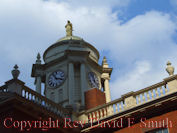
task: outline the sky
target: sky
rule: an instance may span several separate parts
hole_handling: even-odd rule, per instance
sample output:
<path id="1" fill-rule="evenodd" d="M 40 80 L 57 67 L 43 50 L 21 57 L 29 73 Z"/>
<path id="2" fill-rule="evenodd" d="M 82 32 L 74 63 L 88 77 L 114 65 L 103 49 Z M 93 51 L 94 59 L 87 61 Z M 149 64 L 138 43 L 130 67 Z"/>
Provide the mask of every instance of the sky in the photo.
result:
<path id="1" fill-rule="evenodd" d="M 12 79 L 11 71 L 14 65 L 18 64 L 20 72 L 21 72 L 19 78 L 26 83 L 26 85 L 33 89 L 35 88 L 34 84 L 34 80 L 31 76 L 32 64 L 35 63 L 37 53 L 40 52 L 42 56 L 45 50 L 59 39 L 65 35 L 65 26 L 68 19 L 72 22 L 74 31 L 73 34 L 82 38 L 86 41 L 90 43 L 98 49 L 100 53 L 100 63 L 105 55 L 106 56 L 109 64 L 113 69 L 110 82 L 111 96 L 112 100 L 116 99 L 127 92 L 140 90 L 153 84 L 160 82 L 169 75 L 165 70 L 168 59 L 176 69 L 177 63 L 177 0 L 0 0 L 0 64 L 0 85 L 3 85 L 5 81 Z"/>

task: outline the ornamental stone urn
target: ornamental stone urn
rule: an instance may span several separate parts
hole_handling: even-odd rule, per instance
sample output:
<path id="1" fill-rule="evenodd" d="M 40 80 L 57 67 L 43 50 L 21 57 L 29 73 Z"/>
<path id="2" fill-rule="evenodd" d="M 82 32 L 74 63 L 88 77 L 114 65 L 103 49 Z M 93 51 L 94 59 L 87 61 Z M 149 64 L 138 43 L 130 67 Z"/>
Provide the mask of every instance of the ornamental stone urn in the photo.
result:
<path id="1" fill-rule="evenodd" d="M 14 79 L 17 79 L 20 73 L 19 69 L 18 71 L 18 67 L 19 66 L 15 65 L 13 70 L 11 72 Z"/>
<path id="2" fill-rule="evenodd" d="M 174 74 L 174 67 L 172 66 L 170 60 L 169 62 L 168 60 L 167 65 L 166 71 L 168 72 L 169 76 L 175 75 Z"/>

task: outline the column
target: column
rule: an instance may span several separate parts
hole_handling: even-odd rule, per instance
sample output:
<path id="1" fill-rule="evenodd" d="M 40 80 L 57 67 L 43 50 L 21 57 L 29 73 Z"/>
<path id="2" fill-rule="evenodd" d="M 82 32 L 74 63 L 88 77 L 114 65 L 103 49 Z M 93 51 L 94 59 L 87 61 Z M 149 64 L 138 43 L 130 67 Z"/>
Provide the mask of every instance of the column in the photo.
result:
<path id="1" fill-rule="evenodd" d="M 41 93 L 41 77 L 37 77 L 36 80 L 36 90 L 40 95 Z"/>
<path id="2" fill-rule="evenodd" d="M 81 77 L 80 75 L 81 80 L 80 78 L 81 83 L 80 81 L 81 85 L 81 105 L 84 106 L 85 104 L 85 97 L 84 93 L 86 88 L 86 76 L 85 65 L 86 64 L 82 63 L 80 69 L 80 73 Z"/>
<path id="3" fill-rule="evenodd" d="M 107 77 L 104 82 L 104 86 L 106 98 L 106 103 L 110 102 L 111 100 L 110 92 L 109 83 L 109 79 Z"/>
<path id="4" fill-rule="evenodd" d="M 73 92 L 74 94 L 74 68 L 73 63 L 69 63 L 69 78 L 68 76 L 69 80 L 69 105 L 72 105 L 74 103 L 74 99 L 73 94 L 74 96 Z"/>

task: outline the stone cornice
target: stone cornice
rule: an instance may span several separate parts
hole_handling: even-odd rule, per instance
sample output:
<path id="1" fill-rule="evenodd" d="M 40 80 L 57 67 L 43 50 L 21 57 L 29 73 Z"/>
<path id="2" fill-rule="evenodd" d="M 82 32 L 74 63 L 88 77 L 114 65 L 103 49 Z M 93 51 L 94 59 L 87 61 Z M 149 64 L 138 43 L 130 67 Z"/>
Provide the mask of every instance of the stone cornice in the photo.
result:
<path id="1" fill-rule="evenodd" d="M 139 94 L 143 92 L 146 92 L 152 89 L 157 88 L 163 85 L 166 85 L 166 82 L 162 81 L 163 82 L 160 82 L 145 88 L 137 91 L 132 94 L 136 95 Z"/>
<path id="2" fill-rule="evenodd" d="M 5 85 L 8 86 L 9 84 L 16 83 L 22 85 L 23 87 L 25 83 L 22 81 L 18 79 L 12 79 L 10 80 L 5 82 Z"/>
<path id="3" fill-rule="evenodd" d="M 171 81 L 175 79 L 177 79 L 177 74 L 170 76 L 164 79 L 165 82 L 167 82 Z"/>
<path id="4" fill-rule="evenodd" d="M 103 68 L 103 73 L 109 73 L 109 75 L 111 75 L 113 68 Z"/>

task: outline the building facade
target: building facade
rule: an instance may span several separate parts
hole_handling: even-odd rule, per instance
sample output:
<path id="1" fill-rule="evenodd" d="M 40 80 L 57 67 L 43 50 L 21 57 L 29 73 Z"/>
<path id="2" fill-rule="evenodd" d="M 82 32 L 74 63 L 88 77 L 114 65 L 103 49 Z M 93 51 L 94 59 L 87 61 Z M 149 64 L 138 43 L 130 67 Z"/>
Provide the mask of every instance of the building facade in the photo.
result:
<path id="1" fill-rule="evenodd" d="M 40 53 L 38 54 L 35 64 L 33 64 L 31 76 L 35 79 L 36 90 L 35 91 L 26 86 L 24 82 L 18 79 L 20 73 L 17 64 L 12 71 L 13 78 L 0 87 L 0 117 L 1 115 L 0 131 L 5 132 L 57 132 L 65 133 L 70 132 L 98 132 L 129 133 L 177 133 L 177 75 L 174 75 L 174 67 L 168 61 L 166 70 L 170 75 L 161 82 L 135 92 L 133 91 L 121 96 L 121 98 L 111 101 L 110 90 L 109 83 L 112 71 L 107 62 L 106 57 L 104 57 L 101 64 L 98 63 L 100 54 L 97 49 L 92 45 L 85 41 L 81 38 L 73 35 L 73 29 L 72 24 L 69 20 L 65 26 L 66 30 L 66 36 L 60 39 L 55 43 L 46 49 L 43 55 L 44 64 L 42 64 Z M 40 92 L 44 89 L 44 95 Z M 41 87 L 44 83 L 44 88 Z"/>

